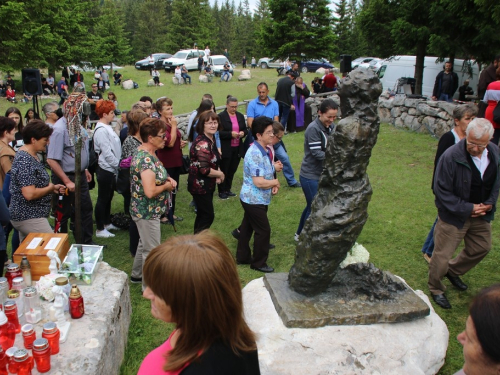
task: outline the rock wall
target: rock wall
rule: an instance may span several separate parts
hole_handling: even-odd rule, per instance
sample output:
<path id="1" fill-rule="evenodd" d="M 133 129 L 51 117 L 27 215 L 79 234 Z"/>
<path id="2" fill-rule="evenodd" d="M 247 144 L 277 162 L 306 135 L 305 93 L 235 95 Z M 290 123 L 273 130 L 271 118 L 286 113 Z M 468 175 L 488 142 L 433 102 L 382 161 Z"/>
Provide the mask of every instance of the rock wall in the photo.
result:
<path id="1" fill-rule="evenodd" d="M 415 99 L 407 98 L 403 95 L 398 95 L 391 97 L 385 92 L 379 97 L 378 108 L 378 112 L 381 122 L 389 123 L 397 127 L 406 129 L 422 133 L 428 133 L 438 138 L 452 128 L 453 124 L 453 111 L 457 105 L 462 105 L 440 101 L 436 101 L 421 99 Z"/>

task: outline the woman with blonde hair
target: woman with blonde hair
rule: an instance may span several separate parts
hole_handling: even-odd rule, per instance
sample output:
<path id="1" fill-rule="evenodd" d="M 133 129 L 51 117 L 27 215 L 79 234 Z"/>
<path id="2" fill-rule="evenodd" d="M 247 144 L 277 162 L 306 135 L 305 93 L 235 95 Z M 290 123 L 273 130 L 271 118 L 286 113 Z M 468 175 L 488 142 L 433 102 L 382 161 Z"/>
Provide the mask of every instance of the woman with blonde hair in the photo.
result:
<path id="1" fill-rule="evenodd" d="M 176 327 L 166 342 L 148 354 L 140 366 L 138 375 L 175 374 L 190 375 L 194 374 L 243 375 L 256 375 L 260 374 L 255 336 L 244 320 L 241 287 L 235 263 L 230 251 L 221 239 L 206 230 L 198 234 L 172 237 L 151 251 L 145 263 L 143 275 L 146 287 L 142 295 L 151 301 L 151 313 L 155 318 L 168 322 L 175 323 Z"/>

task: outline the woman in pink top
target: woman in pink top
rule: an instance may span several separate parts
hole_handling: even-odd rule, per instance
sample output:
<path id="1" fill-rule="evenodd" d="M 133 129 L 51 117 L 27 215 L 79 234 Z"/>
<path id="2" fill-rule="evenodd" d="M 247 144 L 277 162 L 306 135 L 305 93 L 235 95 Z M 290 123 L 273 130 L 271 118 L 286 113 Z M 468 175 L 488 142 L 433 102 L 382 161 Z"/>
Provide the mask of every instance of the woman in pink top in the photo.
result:
<path id="1" fill-rule="evenodd" d="M 198 234 L 172 237 L 151 251 L 144 265 L 143 276 L 146 287 L 142 295 L 151 301 L 151 313 L 155 318 L 176 324 L 176 328 L 166 342 L 148 354 L 140 366 L 138 375 L 180 374 L 184 375 L 205 374 L 232 375 L 260 375 L 255 336 L 244 321 L 241 288 L 235 262 L 228 248 L 220 238 L 207 231 Z"/>

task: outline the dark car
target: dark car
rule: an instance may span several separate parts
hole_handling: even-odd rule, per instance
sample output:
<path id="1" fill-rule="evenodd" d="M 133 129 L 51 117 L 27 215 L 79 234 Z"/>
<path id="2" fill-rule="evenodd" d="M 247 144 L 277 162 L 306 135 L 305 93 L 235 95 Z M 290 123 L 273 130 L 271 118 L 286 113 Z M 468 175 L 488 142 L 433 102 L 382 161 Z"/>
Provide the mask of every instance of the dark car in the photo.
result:
<path id="1" fill-rule="evenodd" d="M 156 54 L 152 54 L 154 61 L 154 67 L 158 69 L 159 69 L 163 67 L 163 61 L 169 58 L 173 55 L 166 53 L 154 53 Z M 148 56 L 143 59 L 136 62 L 135 64 L 135 68 L 141 70 L 149 70 L 153 67 L 150 64 L 150 57 Z"/>
<path id="2" fill-rule="evenodd" d="M 303 73 L 312 72 L 316 72 L 317 69 L 322 68 L 329 69 L 333 69 L 334 67 L 329 61 L 323 58 L 319 58 L 321 59 L 315 59 L 303 60 L 300 65 L 301 72 Z"/>

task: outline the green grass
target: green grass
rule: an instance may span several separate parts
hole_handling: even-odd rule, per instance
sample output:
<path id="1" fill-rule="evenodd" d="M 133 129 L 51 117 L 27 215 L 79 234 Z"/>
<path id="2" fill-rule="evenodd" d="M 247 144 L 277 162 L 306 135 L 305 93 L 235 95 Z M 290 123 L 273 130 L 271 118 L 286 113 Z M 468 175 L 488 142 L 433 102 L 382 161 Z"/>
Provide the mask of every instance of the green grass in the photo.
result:
<path id="1" fill-rule="evenodd" d="M 436 211 L 430 186 L 437 141 L 429 136 L 405 131 L 383 124 L 367 171 L 374 191 L 369 207 L 369 218 L 358 240 L 371 254 L 370 261 L 380 268 L 391 272 L 404 278 L 412 288 L 423 290 L 428 296 L 427 281 L 427 265 L 419 251 L 436 216 Z M 142 95 L 149 95 L 155 98 L 166 94 L 174 100 L 175 113 L 189 112 L 197 106 L 203 94 L 209 92 L 213 94 L 217 105 L 222 105 L 227 94 L 235 95 L 240 100 L 256 97 L 256 84 L 264 79 L 269 85 L 272 96 L 278 78 L 274 70 L 252 70 L 253 77 L 251 81 L 244 83 L 237 82 L 204 84 L 197 83 L 197 74 L 193 73 L 193 86 L 174 86 L 171 82 L 170 75 L 162 72 L 162 80 L 166 86 L 148 88 L 144 85 L 149 77 L 149 72 L 141 72 L 129 67 L 123 73 L 126 78 L 131 77 L 142 86 L 136 90 L 116 90 L 121 109 L 126 109 Z M 449 345 L 445 364 L 439 374 L 452 374 L 463 365 L 462 349 L 455 336 L 464 328 L 467 315 L 467 308 L 472 298 L 481 288 L 498 282 L 498 266 L 500 259 L 498 242 L 494 240 L 492 252 L 478 266 L 462 278 L 470 286 L 466 292 L 459 292 L 452 288 L 448 290 L 447 295 L 453 307 L 450 311 L 436 307 L 436 311 L 446 323 L 450 332 Z M 294 260 L 295 243 L 293 239 L 305 202 L 302 190 L 283 187 L 273 200 L 268 213 L 273 231 L 271 240 L 277 247 L 270 253 L 269 264 L 279 272 L 288 272 Z M 151 318 L 149 301 L 142 298 L 140 285 L 131 284 L 130 288 L 133 311 L 125 357 L 121 367 L 121 375 L 136 374 L 142 360 L 150 351 L 164 342 L 173 326 Z M 216 217 L 212 229 L 222 237 L 234 254 L 236 243 L 229 232 L 238 226 L 242 218 L 242 208 L 237 198 L 224 201 L 214 198 Z M 114 239 L 99 239 L 100 243 L 109 245 L 104 252 L 104 259 L 113 266 L 130 274 L 133 260 L 128 251 L 128 233 L 120 230 Z M 162 240 L 174 235 L 192 233 L 195 214 L 189 206 L 191 197 L 186 188 L 186 176 L 181 178 L 177 202 L 176 214 L 185 218 L 177 226 L 177 233 L 168 225 L 162 226 Z M 287 135 L 284 139 L 297 177 L 303 154 L 303 133 Z M 263 275 L 245 266 L 237 266 L 242 286 Z M 112 212 L 120 212 L 124 209 L 121 195 L 115 195 Z M 234 191 L 238 192 L 241 185 L 242 175 L 241 165 L 234 182 Z M 499 221 L 493 221 L 494 239 L 498 238 Z M 0 112 L 5 110 L 5 101 L 0 101 Z M 314 74 L 306 74 L 306 82 L 310 82 Z M 280 175 L 281 186 L 287 186 L 284 178 Z M 91 82 L 91 75 L 86 74 L 86 82 Z M 92 190 L 92 196 L 95 203 L 96 190 Z"/>

